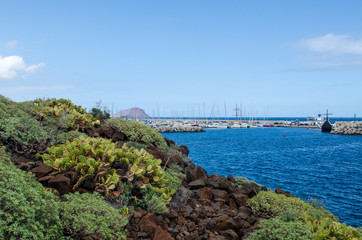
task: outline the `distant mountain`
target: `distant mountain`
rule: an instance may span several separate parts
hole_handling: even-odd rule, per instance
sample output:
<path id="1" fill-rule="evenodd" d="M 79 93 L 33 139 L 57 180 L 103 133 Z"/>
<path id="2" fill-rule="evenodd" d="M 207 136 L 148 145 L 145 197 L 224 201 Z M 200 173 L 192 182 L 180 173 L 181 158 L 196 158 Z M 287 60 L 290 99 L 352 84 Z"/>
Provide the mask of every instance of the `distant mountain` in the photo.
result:
<path id="1" fill-rule="evenodd" d="M 119 117 L 126 118 L 147 118 L 151 117 L 147 114 L 146 114 L 144 110 L 136 107 L 133 108 L 124 110 L 123 110 L 117 113 L 112 115 L 112 117 L 117 118 L 121 118 Z"/>

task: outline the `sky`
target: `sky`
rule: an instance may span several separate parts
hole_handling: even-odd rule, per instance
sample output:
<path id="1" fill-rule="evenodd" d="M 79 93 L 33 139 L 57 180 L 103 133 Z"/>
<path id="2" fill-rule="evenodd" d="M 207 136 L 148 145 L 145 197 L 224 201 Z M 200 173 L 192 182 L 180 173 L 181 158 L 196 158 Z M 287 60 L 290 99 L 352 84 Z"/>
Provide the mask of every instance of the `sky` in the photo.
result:
<path id="1" fill-rule="evenodd" d="M 265 117 L 298 117 L 315 116 L 328 110 L 336 117 L 362 117 L 362 0 L 343 1 L 324 0 L 286 1 L 279 0 L 241 1 L 186 0 L 180 1 L 124 1 L 120 0 L 98 1 L 83 0 L 75 1 L 34 1 L 0 0 L 0 94 L 16 101 L 33 100 L 37 98 L 66 98 L 90 110 L 99 100 L 113 112 L 133 107 L 140 107 L 152 116 L 207 116 L 233 116 L 236 104 L 243 110 L 243 116 Z"/>

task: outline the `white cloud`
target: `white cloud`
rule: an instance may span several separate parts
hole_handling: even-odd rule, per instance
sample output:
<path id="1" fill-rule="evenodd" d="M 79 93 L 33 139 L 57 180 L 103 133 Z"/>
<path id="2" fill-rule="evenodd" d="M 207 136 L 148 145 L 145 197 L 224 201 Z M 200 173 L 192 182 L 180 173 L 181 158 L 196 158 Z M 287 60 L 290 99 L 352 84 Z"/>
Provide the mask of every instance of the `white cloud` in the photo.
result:
<path id="1" fill-rule="evenodd" d="M 17 43 L 17 41 L 15 40 L 11 41 L 10 41 L 6 43 L 6 47 L 10 49 L 14 49 Z"/>
<path id="2" fill-rule="evenodd" d="M 46 65 L 43 63 L 41 63 L 34 65 L 27 66 L 24 61 L 22 57 L 18 56 L 10 56 L 2 58 L 0 55 L 0 79 L 12 79 L 16 77 L 19 72 L 33 72 L 39 69 L 44 67 Z"/>
<path id="3" fill-rule="evenodd" d="M 312 52 L 321 52 L 335 54 L 351 54 L 362 55 L 362 39 L 353 39 L 347 35 L 328 34 L 323 36 L 309 39 L 306 39 L 299 42 L 301 46 Z"/>
<path id="4" fill-rule="evenodd" d="M 26 72 L 35 72 L 35 71 L 44 67 L 45 67 L 45 64 L 43 63 L 38 63 L 40 64 L 32 65 L 30 66 L 25 69 Z"/>

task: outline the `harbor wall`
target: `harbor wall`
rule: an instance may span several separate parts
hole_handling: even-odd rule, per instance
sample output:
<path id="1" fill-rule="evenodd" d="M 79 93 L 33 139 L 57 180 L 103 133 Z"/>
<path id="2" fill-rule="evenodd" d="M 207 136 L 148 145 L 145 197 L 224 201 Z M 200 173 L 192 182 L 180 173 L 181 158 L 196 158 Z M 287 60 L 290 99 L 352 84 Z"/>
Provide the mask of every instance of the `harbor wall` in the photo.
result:
<path id="1" fill-rule="evenodd" d="M 362 121 L 359 121 L 355 122 L 337 122 L 335 123 L 331 132 L 332 134 L 349 135 L 362 135 Z"/>

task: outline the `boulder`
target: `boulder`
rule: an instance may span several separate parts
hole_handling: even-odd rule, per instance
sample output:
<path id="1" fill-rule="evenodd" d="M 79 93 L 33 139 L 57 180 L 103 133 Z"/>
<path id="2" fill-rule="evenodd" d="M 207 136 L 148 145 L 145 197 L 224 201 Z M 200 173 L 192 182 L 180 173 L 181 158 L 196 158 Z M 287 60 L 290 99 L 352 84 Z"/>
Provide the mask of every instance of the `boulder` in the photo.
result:
<path id="1" fill-rule="evenodd" d="M 225 236 L 226 239 L 235 240 L 233 239 L 238 239 L 239 237 L 237 233 L 231 229 L 226 229 L 228 230 L 221 231 L 220 234 L 224 236 Z"/>
<path id="2" fill-rule="evenodd" d="M 198 194 L 200 199 L 206 199 L 211 200 L 213 195 L 212 192 L 211 188 L 205 187 L 203 188 L 201 188 L 199 192 L 199 194 Z"/>
<path id="3" fill-rule="evenodd" d="M 97 232 L 98 233 L 92 233 L 85 236 L 80 239 L 82 240 L 103 240 L 104 238 L 103 239 L 102 234 Z"/>
<path id="4" fill-rule="evenodd" d="M 186 181 L 189 183 L 196 180 L 200 179 L 204 179 L 204 183 L 207 178 L 207 173 L 204 169 L 199 166 L 198 165 L 195 169 L 191 169 L 187 171 L 186 172 Z"/>
<path id="5" fill-rule="evenodd" d="M 223 199 L 226 203 L 229 199 L 229 197 L 226 191 L 217 189 L 212 189 L 211 192 L 215 200 L 216 199 Z"/>
<path id="6" fill-rule="evenodd" d="M 31 168 L 31 172 L 35 174 L 37 178 L 40 178 L 45 176 L 52 172 L 53 172 L 53 168 L 45 164 L 42 165 L 37 167 L 36 167 L 32 169 Z"/>
<path id="7" fill-rule="evenodd" d="M 71 188 L 70 181 L 71 183 L 70 179 L 61 174 L 59 174 L 55 176 L 55 178 L 50 179 L 48 182 L 49 186 L 56 189 L 61 195 L 66 194 L 70 192 Z"/>
<path id="8" fill-rule="evenodd" d="M 125 134 L 123 134 L 123 133 L 119 131 L 115 131 L 112 136 L 112 141 L 116 142 L 125 140 L 126 138 Z"/>
<path id="9" fill-rule="evenodd" d="M 151 213 L 147 213 L 139 222 L 139 224 L 140 230 L 148 234 L 151 238 L 151 239 L 160 240 L 169 240 L 173 239 L 170 234 L 166 231 L 168 228 L 167 224 L 157 218 L 154 214 Z"/>
<path id="10" fill-rule="evenodd" d="M 159 159 L 161 159 L 163 164 L 165 164 L 167 160 L 167 158 L 165 154 L 157 148 L 151 143 L 149 143 L 148 142 L 146 151 L 150 154 L 154 156 L 154 158 Z"/>
<path id="11" fill-rule="evenodd" d="M 204 179 L 199 179 L 194 181 L 193 181 L 188 184 L 188 185 L 190 188 L 191 189 L 196 189 L 201 188 L 205 186 L 205 182 Z"/>
<path id="12" fill-rule="evenodd" d="M 186 156 L 188 156 L 189 152 L 189 150 L 187 146 L 186 145 L 182 145 L 178 147 L 178 150 L 183 154 Z"/>

